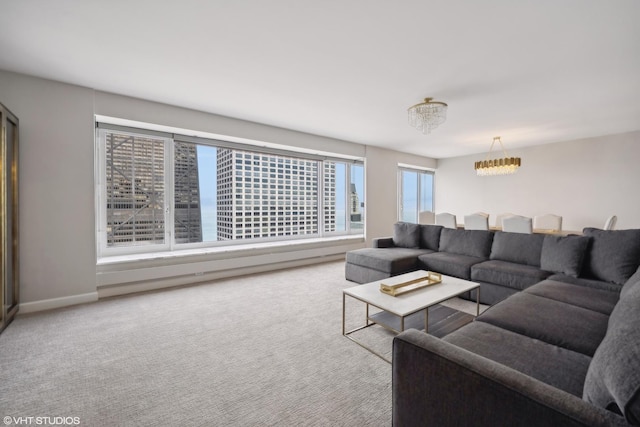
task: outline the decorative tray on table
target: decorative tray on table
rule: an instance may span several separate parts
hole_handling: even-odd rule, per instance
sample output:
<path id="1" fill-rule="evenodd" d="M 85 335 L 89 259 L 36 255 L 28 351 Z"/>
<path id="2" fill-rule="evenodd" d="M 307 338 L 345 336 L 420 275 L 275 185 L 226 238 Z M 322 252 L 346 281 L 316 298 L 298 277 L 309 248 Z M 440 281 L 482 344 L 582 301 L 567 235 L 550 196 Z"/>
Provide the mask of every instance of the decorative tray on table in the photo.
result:
<path id="1" fill-rule="evenodd" d="M 391 296 L 397 296 L 403 294 L 442 282 L 442 278 L 440 273 L 428 272 L 425 276 L 399 283 L 395 284 L 386 284 L 384 283 L 380 284 L 380 291 Z"/>

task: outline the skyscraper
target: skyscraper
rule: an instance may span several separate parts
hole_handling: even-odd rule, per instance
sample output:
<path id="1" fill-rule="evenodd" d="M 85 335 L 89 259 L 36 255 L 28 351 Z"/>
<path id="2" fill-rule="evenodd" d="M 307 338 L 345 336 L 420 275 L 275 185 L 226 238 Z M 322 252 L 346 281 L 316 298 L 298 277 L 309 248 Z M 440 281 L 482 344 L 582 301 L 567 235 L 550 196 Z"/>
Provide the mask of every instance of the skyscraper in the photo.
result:
<path id="1" fill-rule="evenodd" d="M 277 155 L 220 148 L 217 151 L 217 218 L 218 240 L 225 240 L 318 234 L 318 161 Z"/>
<path id="2" fill-rule="evenodd" d="M 117 132 L 107 132 L 106 139 L 107 172 L 106 176 L 107 220 L 107 243 L 109 247 L 151 244 L 160 244 L 165 242 L 165 202 L 164 167 L 165 145 L 163 140 Z M 176 143 L 174 154 L 174 230 L 176 243 L 202 242 L 197 156 L 196 145 L 187 143 Z"/>
<path id="3" fill-rule="evenodd" d="M 335 162 L 324 162 L 324 231 L 329 232 L 336 231 L 336 166 Z"/>
<path id="4" fill-rule="evenodd" d="M 174 230 L 176 243 L 187 243 L 202 242 L 202 226 L 198 169 L 197 148 L 195 144 L 180 142 L 176 142 L 174 146 Z"/>
<path id="5" fill-rule="evenodd" d="M 361 222 L 362 220 L 361 209 L 361 205 L 357 191 L 356 185 L 352 182 L 350 185 L 350 190 L 349 217 L 351 222 Z"/>
<path id="6" fill-rule="evenodd" d="M 164 205 L 164 142 L 157 138 L 136 136 L 118 132 L 107 132 L 106 137 L 106 155 L 107 171 L 106 175 L 107 229 L 107 246 L 111 247 L 165 243 Z"/>

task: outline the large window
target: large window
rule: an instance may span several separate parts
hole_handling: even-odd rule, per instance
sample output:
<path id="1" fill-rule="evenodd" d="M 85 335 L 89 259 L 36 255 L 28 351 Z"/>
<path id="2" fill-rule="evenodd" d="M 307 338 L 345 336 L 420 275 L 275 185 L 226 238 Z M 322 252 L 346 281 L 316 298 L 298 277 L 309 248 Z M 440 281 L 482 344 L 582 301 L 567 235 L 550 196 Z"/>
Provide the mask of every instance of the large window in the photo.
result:
<path id="1" fill-rule="evenodd" d="M 399 168 L 399 220 L 407 222 L 416 223 L 424 222 L 423 217 L 433 214 L 433 172 L 405 167 Z"/>
<path id="2" fill-rule="evenodd" d="M 97 187 L 98 201 L 98 238 L 100 255 L 120 254 L 267 241 L 285 240 L 346 234 L 362 234 L 364 227 L 364 166 L 362 161 L 328 158 L 279 150 L 260 149 L 250 145 L 131 129 L 99 124 L 97 135 L 98 167 Z"/>

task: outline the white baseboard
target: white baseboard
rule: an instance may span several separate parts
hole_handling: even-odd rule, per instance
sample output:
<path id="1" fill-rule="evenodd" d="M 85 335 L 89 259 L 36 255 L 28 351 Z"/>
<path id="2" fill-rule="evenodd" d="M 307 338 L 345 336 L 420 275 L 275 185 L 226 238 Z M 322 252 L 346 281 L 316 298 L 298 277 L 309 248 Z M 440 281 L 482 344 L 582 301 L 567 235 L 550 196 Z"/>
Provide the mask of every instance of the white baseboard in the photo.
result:
<path id="1" fill-rule="evenodd" d="M 19 308 L 19 314 L 23 314 L 58 308 L 90 302 L 94 302 L 98 300 L 98 292 L 92 292 L 90 293 L 82 294 L 65 297 L 56 298 L 24 303 L 20 303 Z"/>

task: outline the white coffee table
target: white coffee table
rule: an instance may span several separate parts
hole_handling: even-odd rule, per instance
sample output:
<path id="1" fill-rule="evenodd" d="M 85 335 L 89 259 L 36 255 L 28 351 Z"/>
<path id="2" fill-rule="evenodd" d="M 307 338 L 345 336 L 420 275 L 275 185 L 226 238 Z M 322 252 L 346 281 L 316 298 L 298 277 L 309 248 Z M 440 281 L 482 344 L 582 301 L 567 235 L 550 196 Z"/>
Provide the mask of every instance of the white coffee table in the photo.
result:
<path id="1" fill-rule="evenodd" d="M 371 326 L 377 324 L 397 333 L 405 331 L 405 319 L 410 315 L 424 310 L 424 324 L 425 332 L 428 332 L 428 308 L 469 291 L 477 289 L 476 304 L 476 317 L 479 313 L 480 287 L 478 283 L 443 275 L 442 282 L 396 296 L 391 296 L 380 291 L 380 284 L 392 285 L 426 276 L 428 272 L 424 269 L 369 283 L 348 288 L 343 290 L 342 335 L 390 363 L 392 362 L 350 335 L 355 332 Z M 366 304 L 366 310 L 365 325 L 348 331 L 345 330 L 346 302 L 347 295 Z M 373 306 L 384 311 L 370 316 L 369 306 Z"/>

